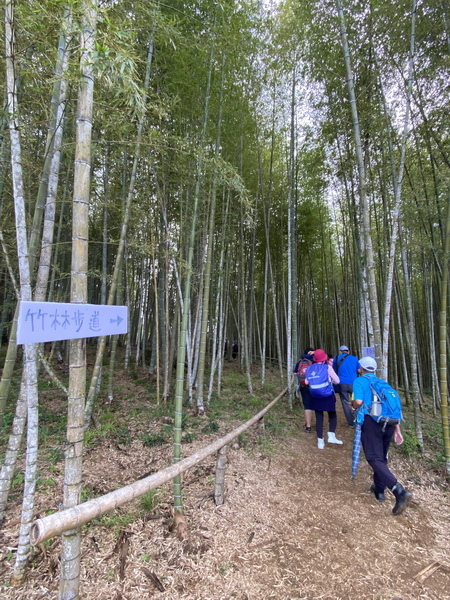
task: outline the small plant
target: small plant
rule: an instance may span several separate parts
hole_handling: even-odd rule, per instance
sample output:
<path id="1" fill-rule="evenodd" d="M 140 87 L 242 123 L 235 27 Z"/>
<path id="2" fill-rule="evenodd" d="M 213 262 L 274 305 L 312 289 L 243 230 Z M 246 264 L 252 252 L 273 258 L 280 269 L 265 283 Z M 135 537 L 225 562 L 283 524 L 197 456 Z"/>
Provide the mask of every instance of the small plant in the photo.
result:
<path id="1" fill-rule="evenodd" d="M 403 431 L 404 443 L 397 447 L 397 448 L 401 453 L 409 457 L 413 457 L 418 458 L 422 456 L 421 447 L 419 441 L 415 435 L 408 431 Z"/>
<path id="2" fill-rule="evenodd" d="M 136 516 L 130 513 L 123 514 L 116 512 L 101 517 L 101 521 L 105 526 L 110 527 L 116 527 L 119 529 L 123 529 L 135 521 Z"/>
<path id="3" fill-rule="evenodd" d="M 225 575 L 227 571 L 228 571 L 233 568 L 233 563 L 229 562 L 221 564 L 218 568 L 218 570 L 221 575 Z"/>
<path id="4" fill-rule="evenodd" d="M 164 445 L 168 441 L 166 435 L 159 433 L 155 433 L 147 434 L 141 434 L 140 438 L 142 441 L 144 446 L 148 447 L 152 447 Z"/>
<path id="5" fill-rule="evenodd" d="M 244 434 L 242 432 L 237 438 L 237 442 L 238 440 L 239 447 L 245 448 L 247 445 L 247 441 Z"/>
<path id="6" fill-rule="evenodd" d="M 130 430 L 126 427 L 120 427 L 118 433 L 118 443 L 122 445 L 130 445 L 132 439 Z"/>
<path id="7" fill-rule="evenodd" d="M 214 421 L 210 421 L 208 424 L 203 427 L 202 432 L 206 434 L 211 433 L 213 433 L 219 431 L 219 425 Z"/>
<path id="8" fill-rule="evenodd" d="M 17 471 L 14 475 L 13 480 L 12 478 L 11 488 L 13 488 L 17 486 L 22 486 L 24 482 L 24 473 L 21 471 Z"/>
<path id="9" fill-rule="evenodd" d="M 56 486 L 56 482 L 51 478 L 47 478 L 41 479 L 39 477 L 37 484 L 39 490 L 44 491 L 48 490 Z"/>
<path id="10" fill-rule="evenodd" d="M 158 503 L 159 499 L 160 490 L 156 489 L 152 489 L 145 493 L 140 497 L 140 504 L 143 510 L 148 512 L 154 510 Z"/>
<path id="11" fill-rule="evenodd" d="M 82 488 L 81 493 L 81 502 L 85 502 L 95 497 L 95 495 L 94 490 L 93 490 L 90 488 Z"/>
<path id="12" fill-rule="evenodd" d="M 54 465 L 60 461 L 64 458 L 64 453 L 60 447 L 55 447 L 57 448 L 51 448 L 48 453 L 48 458 L 51 465 Z"/>

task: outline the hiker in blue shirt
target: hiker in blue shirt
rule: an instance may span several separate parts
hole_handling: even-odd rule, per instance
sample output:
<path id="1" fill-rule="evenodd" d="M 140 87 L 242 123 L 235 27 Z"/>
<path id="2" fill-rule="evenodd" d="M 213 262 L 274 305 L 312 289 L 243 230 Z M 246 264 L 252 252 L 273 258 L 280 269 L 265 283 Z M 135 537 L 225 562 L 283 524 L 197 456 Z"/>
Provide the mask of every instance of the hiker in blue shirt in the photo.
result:
<path id="1" fill-rule="evenodd" d="M 349 354 L 349 348 L 345 345 L 341 345 L 339 349 L 341 353 L 335 357 L 333 361 L 333 368 L 340 380 L 339 390 L 339 394 L 341 401 L 344 414 L 348 424 L 350 427 L 354 427 L 354 414 L 351 405 L 351 397 L 353 390 L 353 381 L 357 378 L 359 366 L 358 357 Z"/>
<path id="2" fill-rule="evenodd" d="M 385 499 L 384 492 L 386 488 L 390 489 L 396 498 L 396 503 L 392 510 L 393 515 L 400 514 L 410 500 L 412 496 L 398 481 L 389 469 L 387 463 L 388 450 L 392 439 L 398 444 L 402 443 L 403 439 L 399 425 L 386 424 L 375 420 L 370 414 L 360 413 L 364 416 L 361 429 L 361 441 L 366 459 L 374 472 L 371 490 L 374 494 L 376 499 L 382 503 Z M 373 399 L 373 391 L 371 387 L 371 379 L 374 380 L 377 367 L 376 361 L 371 357 L 364 357 L 359 360 L 361 377 L 357 378 L 353 385 L 353 408 L 359 408 L 362 404 L 370 409 Z"/>

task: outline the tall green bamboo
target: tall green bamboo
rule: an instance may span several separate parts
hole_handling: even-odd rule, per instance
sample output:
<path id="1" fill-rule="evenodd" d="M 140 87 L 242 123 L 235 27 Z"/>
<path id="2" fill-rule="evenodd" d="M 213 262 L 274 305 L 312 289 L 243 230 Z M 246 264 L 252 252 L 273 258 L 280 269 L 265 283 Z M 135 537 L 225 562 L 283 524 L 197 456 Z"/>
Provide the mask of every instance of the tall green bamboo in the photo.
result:
<path id="1" fill-rule="evenodd" d="M 439 348 L 440 384 L 441 414 L 445 459 L 445 466 L 447 475 L 450 475 L 450 430 L 449 409 L 448 366 L 448 310 L 449 278 L 450 254 L 450 190 L 448 196 L 447 216 L 446 223 L 444 253 L 442 262 L 443 274 L 441 284 L 440 311 L 439 316 Z"/>
<path id="2" fill-rule="evenodd" d="M 205 152 L 206 133 L 208 121 L 211 86 L 214 58 L 215 41 L 212 37 L 210 48 L 203 117 L 198 149 L 196 169 L 196 176 L 192 212 L 190 216 L 191 224 L 188 246 L 188 254 L 186 264 L 186 274 L 183 293 L 183 301 L 181 321 L 178 340 L 175 398 L 174 441 L 174 463 L 179 462 L 181 458 L 181 444 L 183 399 L 187 335 L 191 301 L 191 284 L 195 242 L 197 231 L 197 224 L 200 189 Z M 176 518 L 180 518 L 183 513 L 181 479 L 178 475 L 173 481 L 174 489 L 174 510 Z M 179 536 L 183 528 L 179 527 Z"/>
<path id="3" fill-rule="evenodd" d="M 80 38 L 80 79 L 77 104 L 73 199 L 72 210 L 72 252 L 70 300 L 72 304 L 82 304 L 88 302 L 87 289 L 90 192 L 91 174 L 91 151 L 93 115 L 94 77 L 93 54 L 95 47 L 98 12 L 97 0 L 85 0 L 81 9 Z M 68 406 L 63 502 L 66 509 L 80 504 L 82 484 L 82 465 L 86 384 L 86 339 L 70 340 L 70 356 Z M 78 598 L 80 581 L 81 537 L 80 528 L 63 533 L 61 548 L 61 566 L 59 591 L 58 600 L 72 600 Z M 79 318 L 83 318 L 81 310 Z"/>
<path id="4" fill-rule="evenodd" d="M 365 163 L 364 159 L 355 90 L 345 18 L 341 0 L 336 0 L 336 4 L 340 23 L 341 39 L 344 56 L 353 125 L 353 129 L 357 162 L 359 195 L 362 221 L 361 225 L 364 242 L 363 258 L 367 275 L 368 295 L 370 303 L 370 312 L 373 325 L 373 344 L 375 348 L 375 357 L 380 361 L 382 353 L 378 298 L 376 282 L 376 268 L 373 247 L 371 228 L 369 205 L 367 194 L 367 183 Z"/>
<path id="5" fill-rule="evenodd" d="M 116 292 L 119 279 L 119 273 L 122 267 L 123 256 L 131 210 L 135 192 L 135 187 L 137 172 L 140 156 L 143 131 L 145 123 L 145 113 L 139 115 L 132 170 L 127 197 L 123 213 L 120 235 L 119 246 L 117 251 L 113 273 L 107 303 L 109 305 L 113 305 L 116 297 Z M 89 427 L 91 420 L 94 403 L 96 397 L 106 343 L 106 336 L 102 336 L 99 340 L 94 368 L 86 402 L 85 413 L 85 428 Z M 148 43 L 148 48 L 145 79 L 144 84 L 144 93 L 143 104 L 145 105 L 149 86 L 153 53 L 153 39 L 151 38 Z"/>

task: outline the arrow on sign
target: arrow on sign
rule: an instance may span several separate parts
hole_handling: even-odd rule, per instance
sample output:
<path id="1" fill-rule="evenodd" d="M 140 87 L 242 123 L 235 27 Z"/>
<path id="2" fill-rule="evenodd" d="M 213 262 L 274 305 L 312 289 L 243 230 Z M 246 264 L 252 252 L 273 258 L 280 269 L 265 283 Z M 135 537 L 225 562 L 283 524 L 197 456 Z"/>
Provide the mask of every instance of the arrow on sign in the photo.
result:
<path id="1" fill-rule="evenodd" d="M 123 320 L 124 319 L 119 316 L 118 315 L 116 319 L 110 319 L 110 323 L 117 323 L 117 325 L 118 327 Z"/>

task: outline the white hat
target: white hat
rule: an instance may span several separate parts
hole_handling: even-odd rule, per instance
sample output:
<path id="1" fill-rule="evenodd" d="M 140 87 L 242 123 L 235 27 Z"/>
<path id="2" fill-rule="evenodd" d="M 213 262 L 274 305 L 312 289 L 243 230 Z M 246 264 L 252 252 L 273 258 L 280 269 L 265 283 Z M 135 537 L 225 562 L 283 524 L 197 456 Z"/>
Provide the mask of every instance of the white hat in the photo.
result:
<path id="1" fill-rule="evenodd" d="M 359 363 L 362 368 L 369 372 L 375 372 L 377 369 L 377 363 L 372 357 L 366 356 L 359 360 Z"/>
<path id="2" fill-rule="evenodd" d="M 339 349 L 341 351 L 349 351 L 349 350 L 348 346 L 344 345 L 341 345 Z"/>

